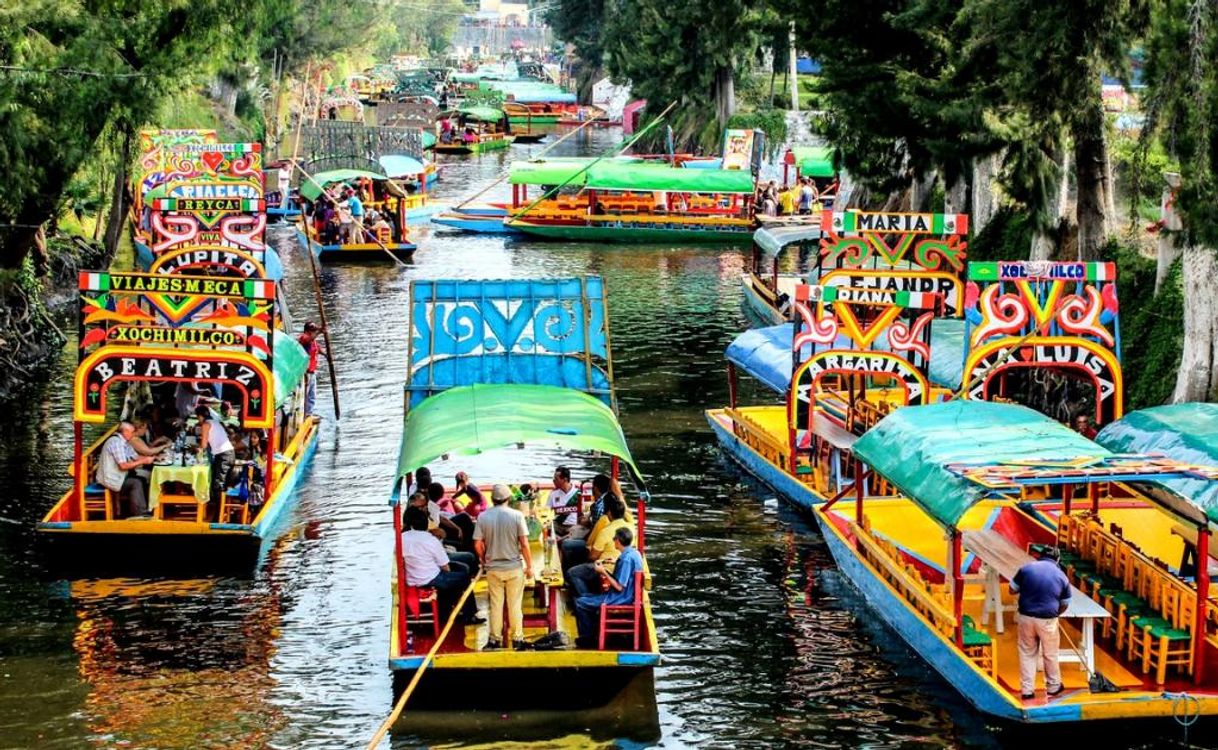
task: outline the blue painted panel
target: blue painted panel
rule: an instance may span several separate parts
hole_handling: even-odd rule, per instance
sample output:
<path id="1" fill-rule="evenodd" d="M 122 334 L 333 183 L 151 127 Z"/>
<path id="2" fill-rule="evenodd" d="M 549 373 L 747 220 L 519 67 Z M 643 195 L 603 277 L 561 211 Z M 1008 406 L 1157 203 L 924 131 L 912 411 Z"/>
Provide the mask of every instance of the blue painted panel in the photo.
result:
<path id="1" fill-rule="evenodd" d="M 629 653 L 619 653 L 617 657 L 617 664 L 624 666 L 657 666 L 660 662 L 660 657 L 658 654 L 636 653 L 633 652 Z"/>
<path id="2" fill-rule="evenodd" d="M 411 362 L 407 388 L 413 406 L 437 392 L 456 386 L 478 384 L 533 384 L 575 388 L 609 401 L 610 382 L 607 373 L 609 352 L 604 283 L 598 276 L 553 280 L 417 280 L 411 286 Z"/>

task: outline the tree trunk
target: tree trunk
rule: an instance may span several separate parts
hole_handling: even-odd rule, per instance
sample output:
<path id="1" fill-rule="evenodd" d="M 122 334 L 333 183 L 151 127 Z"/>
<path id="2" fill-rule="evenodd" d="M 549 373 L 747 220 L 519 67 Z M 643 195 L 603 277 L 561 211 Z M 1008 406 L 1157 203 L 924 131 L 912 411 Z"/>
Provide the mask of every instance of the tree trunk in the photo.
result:
<path id="1" fill-rule="evenodd" d="M 1067 214 L 1069 204 L 1068 202 L 1070 151 L 1062 144 L 1055 151 L 1055 162 L 1057 170 L 1057 179 L 1052 183 L 1051 192 L 1045 198 L 1045 226 L 1034 229 L 1030 250 L 1029 259 L 1042 261 L 1052 259 L 1056 253 L 1058 242 L 1058 233 Z"/>
<path id="2" fill-rule="evenodd" d="M 987 155 L 973 160 L 971 192 L 972 215 L 970 225 L 971 232 L 974 236 L 982 231 L 989 224 L 997 210 L 998 203 L 994 185 L 1000 154 Z"/>
<path id="3" fill-rule="evenodd" d="M 1211 401 L 1218 397 L 1218 293 L 1218 258 L 1213 249 L 1205 246 L 1189 245 L 1183 252 L 1184 317 L 1184 340 L 1181 360 L 1172 401 L 1176 403 L 1188 401 Z"/>
<path id="4" fill-rule="evenodd" d="M 921 175 L 917 175 L 911 180 L 910 191 L 910 212 L 922 212 L 928 209 L 931 195 L 937 176 L 937 172 L 931 171 Z"/>
<path id="5" fill-rule="evenodd" d="M 1176 173 L 1164 173 L 1166 185 L 1163 191 L 1161 201 L 1161 221 L 1157 241 L 1155 293 L 1158 294 L 1172 266 L 1180 255 L 1179 234 L 1183 228 L 1179 213 L 1175 209 L 1175 191 L 1180 187 L 1180 175 Z"/>
<path id="6" fill-rule="evenodd" d="M 966 209 L 966 203 L 968 195 L 968 186 L 966 178 L 963 174 L 957 177 L 950 186 L 948 186 L 945 192 L 945 200 L 944 213 L 951 214 L 960 213 L 964 213 Z"/>
<path id="7" fill-rule="evenodd" d="M 1108 219 L 1104 191 L 1106 151 L 1102 105 L 1099 96 L 1097 81 L 1094 101 L 1081 102 L 1082 111 L 1073 128 L 1074 151 L 1077 182 L 1078 260 L 1091 261 L 1099 259 L 1102 249 L 1108 239 Z"/>
<path id="8" fill-rule="evenodd" d="M 1118 232 L 1118 216 L 1116 208 L 1116 185 L 1114 176 L 1111 150 L 1105 137 L 1102 143 L 1103 149 L 1104 183 L 1103 187 L 1105 202 L 1105 214 L 1106 218 L 1105 235 L 1110 237 Z"/>
<path id="9" fill-rule="evenodd" d="M 720 67 L 715 71 L 713 99 L 715 104 L 717 118 L 721 126 L 726 124 L 728 120 L 735 112 L 734 76 L 731 67 Z"/>
<path id="10" fill-rule="evenodd" d="M 119 243 L 122 228 L 126 218 L 126 207 L 125 202 L 127 170 L 131 159 L 132 139 L 132 132 L 130 128 L 123 124 L 121 138 L 121 149 L 116 162 L 112 196 L 105 239 L 105 245 L 108 256 L 112 258 L 116 251 Z"/>

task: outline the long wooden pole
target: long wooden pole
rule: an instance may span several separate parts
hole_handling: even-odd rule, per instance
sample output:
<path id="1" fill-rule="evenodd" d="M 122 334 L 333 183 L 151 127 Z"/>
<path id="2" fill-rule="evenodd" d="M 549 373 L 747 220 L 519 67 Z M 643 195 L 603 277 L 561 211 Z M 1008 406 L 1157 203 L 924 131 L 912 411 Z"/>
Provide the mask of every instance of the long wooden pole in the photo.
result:
<path id="1" fill-rule="evenodd" d="M 392 710 L 390 714 L 377 730 L 367 746 L 367 750 L 374 750 L 400 716 L 406 704 L 420 681 L 425 670 L 430 667 L 439 648 L 443 645 L 465 602 L 472 593 L 477 582 L 485 572 L 480 570 L 478 575 L 473 579 L 453 609 L 443 629 Z M 399 636 L 399 643 L 406 639 L 406 633 L 402 632 Z"/>
<path id="2" fill-rule="evenodd" d="M 586 172 L 593 166 L 610 154 L 603 154 L 586 165 L 581 169 L 568 177 L 565 181 L 545 192 L 526 207 L 510 215 L 505 222 L 506 226 L 510 226 L 544 200 L 549 197 L 556 194 L 561 188 Z M 622 146 L 611 153 L 617 155 L 629 148 L 663 120 L 678 102 L 674 101 L 665 108 L 656 119 L 649 123 Z"/>
<path id="3" fill-rule="evenodd" d="M 341 415 L 335 365 L 333 356 L 327 319 L 320 285 L 319 266 L 316 257 L 309 248 L 306 252 L 310 260 L 315 298 L 319 314 L 321 330 L 325 344 L 326 356 L 336 420 L 340 419 Z"/>
<path id="4" fill-rule="evenodd" d="M 495 180 L 480 191 L 454 207 L 454 211 L 462 208 L 483 195 L 510 176 L 510 169 L 502 174 Z M 589 120 L 546 147 L 531 159 L 534 160 L 538 159 L 550 150 L 564 141 L 592 124 L 595 120 Z"/>

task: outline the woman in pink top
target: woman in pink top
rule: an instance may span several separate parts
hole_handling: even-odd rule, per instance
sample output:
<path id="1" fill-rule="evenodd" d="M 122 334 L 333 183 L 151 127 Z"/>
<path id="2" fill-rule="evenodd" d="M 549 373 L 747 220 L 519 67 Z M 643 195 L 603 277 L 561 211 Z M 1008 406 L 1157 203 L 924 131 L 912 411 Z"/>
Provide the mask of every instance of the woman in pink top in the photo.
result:
<path id="1" fill-rule="evenodd" d="M 460 510 L 468 514 L 471 518 L 476 520 L 478 516 L 487 506 L 485 498 L 475 484 L 471 482 L 466 472 L 458 472 L 455 477 L 456 486 L 453 495 L 453 502 L 456 507 L 461 501 L 461 497 L 465 496 L 467 500 Z"/>

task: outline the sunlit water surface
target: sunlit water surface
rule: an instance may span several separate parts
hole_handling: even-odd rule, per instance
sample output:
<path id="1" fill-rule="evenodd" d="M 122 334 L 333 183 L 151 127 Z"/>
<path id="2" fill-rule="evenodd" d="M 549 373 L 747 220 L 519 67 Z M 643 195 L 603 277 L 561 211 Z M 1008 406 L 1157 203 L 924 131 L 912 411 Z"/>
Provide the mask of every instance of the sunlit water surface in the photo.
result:
<path id="1" fill-rule="evenodd" d="M 40 575 L 31 528 L 69 483 L 71 345 L 45 387 L 5 411 L 0 423 L 0 748 L 359 748 L 391 708 L 391 682 L 387 666 L 391 517 L 386 507 L 399 441 L 408 285 L 414 278 L 604 276 L 609 287 L 615 376 L 625 433 L 654 494 L 648 518 L 648 551 L 655 578 L 654 610 L 665 662 L 655 675 L 661 735 L 654 744 L 665 747 L 932 747 L 1022 745 L 1035 738 L 988 725 L 879 621 L 838 572 L 814 529 L 722 457 L 701 412 L 728 399 L 722 349 L 746 325 L 740 310 L 739 279 L 748 251 L 718 247 L 622 247 L 516 241 L 421 231 L 413 264 L 326 266 L 321 273 L 341 391 L 342 421 L 327 419 L 290 523 L 250 580 L 50 582 Z M 454 200 L 481 188 L 527 150 L 516 146 L 510 152 L 446 162 L 437 196 Z M 309 268 L 287 229 L 270 234 L 286 263 L 295 318 L 316 317 Z M 440 473 L 464 467 L 485 481 L 499 468 L 519 478 L 547 477 L 556 456 L 514 450 L 479 464 L 441 466 Z M 493 736 L 470 737 L 457 716 L 441 737 L 395 736 L 392 747 L 495 745 Z M 597 154 L 616 142 L 617 130 L 577 135 L 554 154 Z M 1088 740 L 1128 746 L 1127 726 L 1085 731 Z M 555 736 L 516 746 L 588 746 L 577 738 Z M 334 416 L 325 381 L 318 395 L 324 415 Z M 1160 744 L 1171 747 L 1180 733 L 1168 725 Z M 485 197 L 507 199 L 505 184 Z"/>

